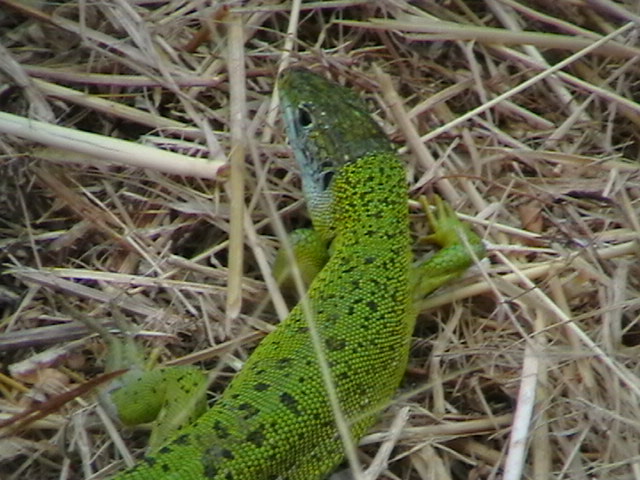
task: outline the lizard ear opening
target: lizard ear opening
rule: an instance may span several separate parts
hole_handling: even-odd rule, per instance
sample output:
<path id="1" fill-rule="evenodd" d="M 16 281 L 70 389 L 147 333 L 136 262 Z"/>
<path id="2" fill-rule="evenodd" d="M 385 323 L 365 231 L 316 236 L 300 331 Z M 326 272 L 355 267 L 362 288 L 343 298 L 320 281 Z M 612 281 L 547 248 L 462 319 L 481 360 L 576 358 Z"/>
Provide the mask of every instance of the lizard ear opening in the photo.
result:
<path id="1" fill-rule="evenodd" d="M 322 186 L 323 190 L 327 190 L 334 176 L 335 171 L 331 170 L 328 170 L 322 173 Z"/>

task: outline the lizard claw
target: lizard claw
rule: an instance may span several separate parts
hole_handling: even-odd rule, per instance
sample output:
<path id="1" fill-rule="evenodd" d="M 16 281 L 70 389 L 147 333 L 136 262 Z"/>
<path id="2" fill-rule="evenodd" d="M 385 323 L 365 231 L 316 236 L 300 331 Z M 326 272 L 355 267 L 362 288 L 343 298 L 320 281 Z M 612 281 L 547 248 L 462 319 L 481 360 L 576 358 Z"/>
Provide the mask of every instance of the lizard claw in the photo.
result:
<path id="1" fill-rule="evenodd" d="M 420 201 L 422 205 L 430 227 L 433 233 L 422 238 L 421 241 L 437 245 L 444 248 L 460 243 L 463 238 L 470 240 L 474 240 L 475 235 L 466 224 L 460 221 L 452 207 L 439 196 L 434 194 L 432 203 L 424 196 L 420 197 Z M 435 214 L 431 207 L 432 204 L 435 208 Z"/>

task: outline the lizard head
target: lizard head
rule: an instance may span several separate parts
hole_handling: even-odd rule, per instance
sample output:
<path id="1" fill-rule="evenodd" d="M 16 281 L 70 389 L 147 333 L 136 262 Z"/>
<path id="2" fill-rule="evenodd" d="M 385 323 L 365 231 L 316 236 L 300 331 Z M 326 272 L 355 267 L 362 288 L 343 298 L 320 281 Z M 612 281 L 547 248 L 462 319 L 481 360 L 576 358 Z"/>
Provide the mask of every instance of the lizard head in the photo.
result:
<path id="1" fill-rule="evenodd" d="M 342 167 L 373 153 L 393 151 L 393 147 L 384 133 L 368 112 L 364 104 L 351 90 L 327 80 L 311 71 L 298 67 L 285 69 L 278 82 L 280 102 L 290 143 L 301 172 L 304 192 L 314 224 L 322 230 L 322 226 L 330 224 L 331 187 L 334 177 L 340 173 Z"/>

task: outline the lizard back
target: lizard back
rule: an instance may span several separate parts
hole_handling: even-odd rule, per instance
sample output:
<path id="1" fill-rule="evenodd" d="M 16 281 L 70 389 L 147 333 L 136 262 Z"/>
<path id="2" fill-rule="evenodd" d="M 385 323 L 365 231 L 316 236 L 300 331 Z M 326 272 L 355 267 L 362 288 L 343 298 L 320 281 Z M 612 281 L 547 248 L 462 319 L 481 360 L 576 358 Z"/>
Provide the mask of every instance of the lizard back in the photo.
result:
<path id="1" fill-rule="evenodd" d="M 406 366 L 413 323 L 409 287 L 410 249 L 405 172 L 384 134 L 351 92 L 304 69 L 293 68 L 285 71 L 279 83 L 281 100 L 290 139 L 302 172 L 305 193 L 314 225 L 322 236 L 332 241 L 332 256 L 313 281 L 307 294 L 309 310 L 296 306 L 286 320 L 265 337 L 213 407 L 190 426 L 183 428 L 173 440 L 117 479 L 147 479 L 308 480 L 324 478 L 343 458 L 343 448 L 309 331 L 309 322 L 313 322 L 319 334 L 335 391 L 355 442 L 361 437 L 396 391 Z"/>

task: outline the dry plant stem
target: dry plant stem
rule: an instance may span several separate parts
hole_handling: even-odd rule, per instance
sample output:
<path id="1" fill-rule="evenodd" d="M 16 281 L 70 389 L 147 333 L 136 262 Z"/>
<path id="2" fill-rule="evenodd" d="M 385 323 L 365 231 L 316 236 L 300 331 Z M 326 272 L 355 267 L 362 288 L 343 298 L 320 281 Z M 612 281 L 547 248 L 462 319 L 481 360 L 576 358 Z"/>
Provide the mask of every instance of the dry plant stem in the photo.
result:
<path id="1" fill-rule="evenodd" d="M 616 93 L 588 82 L 562 71 L 557 71 L 555 75 L 570 84 L 584 91 L 592 93 L 606 101 L 615 103 L 635 114 L 640 114 L 640 105 Z M 521 62 L 524 66 L 534 69 L 540 69 L 544 67 L 529 57 L 519 52 L 503 47 L 495 47 L 504 52 L 506 57 Z M 628 61 L 634 62 L 637 61 L 637 58 L 633 58 Z"/>
<path id="2" fill-rule="evenodd" d="M 327 1 L 306 2 L 300 6 L 295 7 L 301 11 L 308 11 L 316 9 L 340 9 L 344 8 L 370 4 L 371 0 L 329 0 Z M 283 7 L 281 3 L 278 3 L 271 7 L 274 11 L 287 11 L 286 7 Z M 245 7 L 249 10 L 255 10 L 255 7 Z M 270 7 L 257 7 L 260 9 L 267 9 Z M 300 0 L 294 0 L 294 3 L 300 3 Z"/>
<path id="3" fill-rule="evenodd" d="M 63 268 L 48 269 L 43 267 L 40 271 L 52 273 L 61 278 L 65 277 L 77 280 L 92 280 L 104 282 L 114 285 L 119 285 L 134 287 L 143 287 L 173 289 L 183 291 L 200 294 L 215 293 L 224 293 L 225 288 L 207 283 L 190 282 L 170 278 L 152 277 L 141 275 L 85 269 Z M 255 294 L 259 289 L 254 287 L 247 289 Z"/>
<path id="4" fill-rule="evenodd" d="M 334 413 L 341 439 L 344 445 L 346 456 L 355 480 L 362 480 L 363 476 L 362 469 L 350 433 L 349 428 L 342 412 L 335 389 L 332 383 L 331 374 L 324 355 L 322 342 L 320 338 L 315 324 L 313 312 L 304 296 L 302 296 L 301 305 L 303 311 L 309 325 L 309 330 L 313 345 L 317 355 L 322 375 L 330 402 Z M 281 67 L 281 69 L 285 67 L 294 41 L 294 37 L 297 27 L 297 22 L 293 23 L 293 18 L 298 19 L 301 4 L 299 0 L 295 0 L 292 7 L 292 18 L 289 23 L 287 46 Z M 305 290 L 294 258 L 289 258 L 290 262 L 293 266 L 293 276 L 296 288 L 300 293 Z M 287 242 L 285 242 L 285 250 L 290 257 L 291 247 L 287 248 Z M 277 101 L 277 94 L 272 97 L 272 104 Z"/>
<path id="5" fill-rule="evenodd" d="M 179 322 L 180 318 L 174 316 L 158 308 L 151 306 L 145 305 L 138 301 L 120 293 L 112 291 L 106 292 L 77 283 L 60 278 L 52 272 L 23 268 L 10 270 L 6 273 L 11 273 L 28 282 L 32 282 L 44 286 L 61 293 L 66 293 L 80 298 L 92 300 L 102 304 L 111 304 L 116 305 L 126 312 L 138 314 L 145 318 L 161 318 L 167 321 Z"/>
<path id="6" fill-rule="evenodd" d="M 165 86 L 166 82 L 161 80 L 142 75 L 122 75 L 91 73 L 58 69 L 49 67 L 33 66 L 24 66 L 23 70 L 33 77 L 44 78 L 57 81 L 87 85 L 134 87 L 161 87 Z M 193 87 L 204 87 L 213 88 L 219 85 L 224 81 L 225 75 L 216 75 L 212 77 L 201 75 L 203 76 L 184 75 L 186 76 L 173 79 L 175 86 L 180 88 Z"/>
<path id="7" fill-rule="evenodd" d="M 446 413 L 446 405 L 445 380 L 443 377 L 443 367 L 442 363 L 443 355 L 449 345 L 448 339 L 453 338 L 455 329 L 459 327 L 459 323 L 461 319 L 461 309 L 454 309 L 454 310 L 441 332 L 435 340 L 433 346 L 429 368 L 431 388 L 431 396 L 433 404 L 432 409 L 432 414 L 437 418 L 443 418 Z"/>
<path id="8" fill-rule="evenodd" d="M 33 84 L 44 94 L 109 115 L 131 121 L 160 130 L 165 133 L 169 133 L 188 139 L 201 139 L 202 133 L 197 129 L 184 123 L 162 117 L 156 114 L 147 112 L 94 95 L 86 94 L 82 92 L 38 79 L 33 79 Z M 212 152 L 212 156 L 218 156 L 221 152 Z"/>
<path id="9" fill-rule="evenodd" d="M 32 168 L 38 179 L 42 182 L 74 211 L 79 216 L 97 230 L 114 239 L 117 243 L 130 252 L 135 252 L 136 258 L 143 258 L 149 263 L 151 270 L 161 276 L 165 275 L 162 265 L 162 253 L 149 245 L 145 238 L 136 233 L 132 221 L 123 210 L 119 216 L 107 208 L 105 204 L 86 190 L 79 193 L 68 185 L 65 178 L 54 171 L 38 168 Z M 188 309 L 192 308 L 180 291 L 175 291 L 176 295 Z"/>
<path id="10" fill-rule="evenodd" d="M 410 407 L 403 407 L 396 415 L 388 431 L 388 436 L 378 450 L 368 469 L 363 474 L 363 480 L 375 480 L 385 471 L 388 465 L 388 461 L 393 449 L 398 441 L 399 437 L 409 418 L 410 411 Z"/>
<path id="11" fill-rule="evenodd" d="M 408 111 L 407 114 L 410 119 L 413 119 L 435 108 L 440 104 L 445 104 L 453 98 L 466 91 L 474 85 L 474 80 L 471 78 L 465 78 L 452 85 L 442 89 L 441 91 L 435 93 L 427 98 L 421 99 L 420 103 L 419 103 Z"/>
<path id="12" fill-rule="evenodd" d="M 245 61 L 243 52 L 244 38 L 244 31 L 241 15 L 232 13 L 228 17 L 229 36 L 228 43 L 228 64 L 230 84 L 230 129 L 231 133 L 230 176 L 227 188 L 231 203 L 229 242 L 229 267 L 228 290 L 226 302 L 226 315 L 228 323 L 236 318 L 240 312 L 242 304 L 242 288 L 243 266 L 245 207 L 244 203 L 245 175 L 246 133 L 247 129 L 246 110 L 246 86 Z M 230 331 L 230 322 L 226 328 Z"/>
<path id="13" fill-rule="evenodd" d="M 319 334 L 314 312 L 310 304 L 307 296 L 303 294 L 305 287 L 292 249 L 286 240 L 284 247 L 288 260 L 292 268 L 292 275 L 296 290 L 300 296 L 300 305 L 307 323 L 312 344 L 319 364 L 322 377 L 334 416 L 340 438 L 345 452 L 345 456 L 349 464 L 354 480 L 363 480 L 363 475 L 362 467 L 357 454 L 356 447 L 351 436 L 350 428 L 343 412 L 333 381 L 330 368 L 326 358 L 323 341 Z"/>
<path id="14" fill-rule="evenodd" d="M 481 282 L 462 288 L 447 292 L 442 295 L 434 295 L 420 302 L 419 307 L 421 311 L 436 308 L 450 303 L 457 300 L 491 292 L 492 290 L 489 282 Z M 517 273 L 512 273 L 501 276 L 502 280 L 509 282 L 514 282 L 518 281 L 521 275 L 531 280 L 544 276 L 560 267 L 561 268 L 571 263 L 571 259 L 581 254 L 578 252 L 566 258 L 542 263 L 525 268 L 519 269 Z M 597 254 L 603 259 L 613 258 L 625 255 L 635 254 L 637 251 L 637 243 L 633 241 L 622 244 L 597 250 Z"/>
<path id="15" fill-rule="evenodd" d="M 501 452 L 496 450 L 481 442 L 468 438 L 464 438 L 460 440 L 453 440 L 447 444 L 456 448 L 456 450 L 466 454 L 475 459 L 480 460 L 489 465 L 493 466 L 493 471 L 495 472 L 499 470 L 497 467 L 502 464 L 503 456 Z M 493 476 L 487 476 L 486 478 L 491 479 L 496 478 Z"/>
<path id="16" fill-rule="evenodd" d="M 602 41 L 605 37 L 593 34 L 593 38 L 582 38 L 574 36 L 560 35 L 538 32 L 512 32 L 504 29 L 460 24 L 443 21 L 434 22 L 424 18 L 417 17 L 415 22 L 383 19 L 373 19 L 369 22 L 341 21 L 341 24 L 349 26 L 427 34 L 420 39 L 433 41 L 438 40 L 477 41 L 489 44 L 516 45 L 531 45 L 542 48 L 552 48 L 572 50 L 585 50 L 594 51 L 598 54 L 628 59 L 640 55 L 640 50 L 616 42 Z"/>
<path id="17" fill-rule="evenodd" d="M 498 104 L 505 99 L 509 98 L 553 74 L 594 50 L 599 46 L 604 44 L 619 35 L 631 29 L 635 24 L 629 23 L 594 43 L 570 56 L 564 60 L 543 71 L 517 86 L 490 100 L 486 103 L 460 116 L 453 121 L 446 124 L 421 137 L 422 142 L 427 142 L 461 124 Z"/>
<path id="18" fill-rule="evenodd" d="M 0 72 L 3 72 L 11 78 L 15 84 L 23 90 L 25 95 L 28 99 L 30 116 L 46 122 L 54 122 L 55 116 L 50 105 L 40 91 L 33 86 L 33 81 L 27 74 L 18 61 L 16 61 L 8 50 L 0 43 Z"/>
<path id="19" fill-rule="evenodd" d="M 391 110 L 398 125 L 408 142 L 412 151 L 419 161 L 429 171 L 424 175 L 430 178 L 441 177 L 442 172 L 425 146 L 403 107 L 402 100 L 395 90 L 389 75 L 383 73 L 380 68 L 374 65 L 374 71 L 380 83 L 381 89 L 385 99 Z M 445 178 L 438 181 L 437 185 L 441 192 L 444 198 L 454 205 L 458 203 L 460 196 L 453 187 L 450 181 Z"/>
<path id="20" fill-rule="evenodd" d="M 256 253 L 256 260 L 259 266 L 267 288 L 268 298 L 265 297 L 265 306 L 267 301 L 271 302 L 277 314 L 280 321 L 284 320 L 288 315 L 289 311 L 279 286 L 273 274 L 271 262 L 267 261 L 262 248 L 258 247 L 259 239 L 254 227 L 249 218 L 247 222 L 246 230 L 249 244 L 253 246 Z M 279 248 L 287 252 L 288 260 L 292 266 L 292 274 L 297 286 L 302 286 L 302 281 L 297 263 L 291 259 L 295 260 L 291 247 L 288 234 L 280 216 L 283 212 L 279 212 L 271 195 L 267 194 L 263 196 L 268 214 L 268 219 L 280 243 Z M 266 178 L 267 173 L 259 161 L 254 161 L 254 166 L 257 172 L 259 178 Z M 302 297 L 305 294 L 304 290 L 297 290 L 298 297 Z M 262 312 L 262 305 L 257 310 Z"/>
<path id="21" fill-rule="evenodd" d="M 289 14 L 289 19 L 285 41 L 282 56 L 278 68 L 278 73 L 279 73 L 290 64 L 291 56 L 294 50 L 294 46 L 297 41 L 297 33 L 299 22 L 302 0 L 293 0 Z"/>
<path id="22" fill-rule="evenodd" d="M 640 16 L 629 11 L 624 8 L 619 4 L 613 2 L 609 0 L 583 0 L 588 4 L 598 9 L 623 19 L 627 21 L 630 21 L 640 25 Z"/>
<path id="23" fill-rule="evenodd" d="M 37 419 L 27 425 L 24 426 L 23 431 L 39 431 L 44 430 L 59 431 L 68 425 L 68 419 L 65 415 L 61 415 L 53 413 L 49 413 L 47 416 L 41 419 Z M 0 423 L 9 422 L 21 409 L 14 407 L 4 407 L 3 413 L 0 413 Z M 0 446 L 2 446 L 3 441 L 7 440 L 5 437 L 0 440 Z M 4 437 L 4 433 L 0 432 L 3 435 Z"/>
<path id="24" fill-rule="evenodd" d="M 297 30 L 299 21 L 301 6 L 301 0 L 293 0 L 290 10 L 286 36 L 278 67 L 278 76 L 291 62 L 291 57 L 294 50 L 294 46 L 297 41 Z M 276 124 L 276 119 L 279 113 L 278 103 L 279 99 L 276 86 L 271 97 L 268 114 L 267 113 L 266 126 L 262 135 L 261 140 L 266 143 L 272 141 L 273 131 L 270 126 Z"/>
<path id="25" fill-rule="evenodd" d="M 576 112 L 576 106 L 571 93 L 566 88 L 556 77 L 549 77 L 544 80 L 556 95 L 562 105 L 565 105 L 573 111 Z M 503 4 L 495 0 L 485 0 L 490 9 L 494 12 L 511 31 L 520 33 L 523 32 L 517 19 L 513 18 L 507 11 Z M 534 45 L 526 44 L 522 47 L 528 55 L 547 68 L 550 66 L 538 49 Z M 587 121 L 590 120 L 588 115 L 581 111 L 581 120 Z"/>
<path id="26" fill-rule="evenodd" d="M 86 417 L 83 413 L 75 416 L 71 419 L 71 427 L 75 432 L 75 441 L 80 458 L 84 477 L 89 477 L 93 474 L 94 470 L 92 463 L 92 446 L 89 437 L 89 433 L 86 427 Z M 63 474 L 68 475 L 72 471 L 70 463 L 63 464 Z"/>
<path id="27" fill-rule="evenodd" d="M 362 480 L 362 468 L 358 459 L 356 449 L 351 438 L 349 427 L 342 412 L 326 358 L 323 344 L 318 332 L 313 311 L 310 306 L 308 299 L 304 293 L 306 289 L 302 279 L 298 265 L 281 220 L 277 217 L 277 213 L 272 201 L 268 200 L 275 230 L 282 243 L 281 247 L 287 255 L 287 260 L 292 268 L 291 272 L 295 287 L 300 299 L 300 305 L 306 318 L 313 346 L 319 362 L 322 376 L 340 434 L 340 439 L 343 443 L 348 461 L 353 475 L 356 480 Z"/>
<path id="28" fill-rule="evenodd" d="M 445 461 L 431 444 L 424 444 L 411 456 L 412 466 L 422 480 L 438 479 L 445 480 L 455 480 L 451 477 L 448 465 L 445 465 Z"/>
<path id="29" fill-rule="evenodd" d="M 6 113 L 0 111 L 0 132 L 36 142 L 52 147 L 81 154 L 85 157 L 76 156 L 72 158 L 74 162 L 79 162 L 93 165 L 91 158 L 132 166 L 144 168 L 149 168 L 166 173 L 212 179 L 216 178 L 225 164 L 221 161 L 191 157 L 127 141 L 90 133 L 33 120 Z"/>
<path id="30" fill-rule="evenodd" d="M 594 32 L 553 16 L 550 14 L 543 13 L 515 0 L 501 0 L 502 4 L 511 8 L 518 13 L 521 14 L 523 20 L 530 19 L 543 24 L 550 25 L 556 31 L 571 35 L 578 37 L 593 37 L 595 40 L 601 36 L 597 35 L 594 36 Z"/>
<path id="31" fill-rule="evenodd" d="M 114 423 L 109 415 L 99 403 L 96 408 L 96 411 L 110 438 L 114 443 L 114 445 L 122 457 L 127 467 L 131 467 L 135 464 L 135 460 L 129 451 L 119 432 L 119 428 Z"/>
<path id="32" fill-rule="evenodd" d="M 43 403 L 34 405 L 24 409 L 9 419 L 0 423 L 0 432 L 2 435 L 14 433 L 33 421 L 46 417 L 50 413 L 60 409 L 64 405 L 69 402 L 80 399 L 81 395 L 86 394 L 94 388 L 105 383 L 122 374 L 124 370 L 107 373 L 91 379 L 73 388 L 63 390 Z"/>
<path id="33" fill-rule="evenodd" d="M 531 422 L 531 418 L 536 397 L 537 381 L 540 366 L 538 358 L 544 353 L 540 349 L 534 348 L 532 343 L 528 341 L 525 348 L 524 359 L 521 375 L 521 379 L 509 444 L 504 470 L 504 480 L 520 480 L 523 471 Z"/>
<path id="34" fill-rule="evenodd" d="M 592 388 L 596 383 L 594 376 L 594 372 L 590 364 L 588 358 L 581 358 L 580 352 L 581 348 L 581 343 L 573 331 L 569 329 L 565 328 L 566 335 L 572 352 L 576 358 L 576 367 L 583 382 L 588 388 Z M 553 300 L 563 311 L 567 316 L 570 316 L 571 310 L 563 290 L 559 276 L 552 276 L 549 282 L 550 293 Z"/>
<path id="35" fill-rule="evenodd" d="M 556 317 L 557 321 L 562 324 L 567 326 L 590 352 L 593 356 L 607 366 L 620 382 L 630 389 L 640 402 L 640 382 L 637 377 L 624 366 L 601 349 L 586 333 L 537 287 L 531 282 L 527 276 L 513 265 L 508 259 L 497 252 L 500 261 L 509 266 L 522 284 L 539 303 L 540 307 L 545 309 L 548 313 Z M 638 248 L 634 241 L 634 250 Z"/>
<path id="36" fill-rule="evenodd" d="M 270 197 L 266 195 L 267 206 L 272 225 L 280 242 L 280 248 L 285 249 L 292 267 L 292 274 L 299 298 L 304 295 L 303 283 L 288 239 L 288 235 L 280 218 L 273 201 Z M 278 74 L 289 65 L 296 39 L 301 7 L 301 0 L 293 0 L 291 7 L 285 40 L 278 68 Z M 260 264 L 270 297 L 272 303 L 281 322 L 288 314 L 288 309 L 283 297 L 270 269 L 264 261 L 264 257 L 261 253 L 257 258 Z M 271 96 L 265 124 L 261 137 L 261 141 L 267 143 L 273 140 L 273 130 L 270 126 L 275 125 L 279 110 L 279 99 L 276 85 Z M 248 241 L 257 243 L 257 236 L 254 229 L 250 229 L 251 235 Z M 256 169 L 260 170 L 261 166 L 256 164 Z"/>
<path id="37" fill-rule="evenodd" d="M 545 407 L 550 394 L 547 388 L 549 384 L 549 363 L 544 354 L 548 346 L 547 338 L 544 331 L 547 326 L 545 312 L 541 309 L 537 309 L 534 324 L 536 334 L 529 344 L 532 348 L 534 355 L 538 355 L 539 366 L 535 396 L 534 413 L 535 423 L 533 427 L 532 438 L 532 468 L 534 480 L 544 480 L 551 477 L 552 466 L 551 461 L 552 457 L 551 444 L 549 440 L 549 433 L 548 417 Z M 522 388 L 524 387 L 524 367 L 523 365 Z"/>
<path id="38" fill-rule="evenodd" d="M 257 262 L 266 284 L 269 296 L 269 300 L 273 305 L 280 321 L 284 320 L 287 316 L 289 312 L 288 308 L 277 283 L 272 273 L 271 265 L 260 246 L 260 240 L 255 228 L 250 219 L 247 215 L 245 222 L 244 230 L 247 237 L 247 242 L 252 249 Z M 279 224 L 281 228 L 275 227 L 278 237 L 282 239 L 280 248 L 288 248 L 288 241 L 286 237 L 286 232 L 279 218 L 278 220 L 271 222 L 274 226 Z M 275 207 L 269 210 L 273 220 L 277 214 Z M 301 291 L 299 296 L 303 295 L 305 291 Z"/>
<path id="39" fill-rule="evenodd" d="M 220 343 L 212 347 L 206 348 L 197 352 L 194 352 L 179 358 L 166 362 L 165 366 L 184 365 L 188 365 L 214 358 L 221 358 L 239 348 L 255 342 L 264 337 L 264 333 L 260 332 L 251 332 L 249 333 L 237 335 L 233 338 L 225 342 Z"/>
<path id="40" fill-rule="evenodd" d="M 6 5 L 28 16 L 71 33 L 82 39 L 88 44 L 92 44 L 97 47 L 102 46 L 108 46 L 111 51 L 115 50 L 118 59 L 124 63 L 130 63 L 131 66 L 148 67 L 149 61 L 149 56 L 144 52 L 136 48 L 125 42 L 121 42 L 116 38 L 111 36 L 87 27 L 87 25 L 78 23 L 59 16 L 52 16 L 41 10 L 24 5 L 22 1 L 8 0 L 0 0 L 0 5 Z"/>
<path id="41" fill-rule="evenodd" d="M 317 357 L 322 377 L 334 416 L 340 438 L 345 452 L 345 456 L 349 464 L 354 480 L 363 480 L 363 473 L 361 463 L 358 458 L 356 447 L 351 436 L 350 428 L 347 422 L 340 403 L 333 381 L 330 368 L 324 350 L 324 344 L 317 327 L 314 312 L 306 295 L 302 295 L 299 304 L 303 312 L 307 323 L 314 352 Z M 288 248 L 286 253 L 290 256 L 289 260 L 293 266 L 293 276 L 296 288 L 298 292 L 303 292 L 305 289 L 300 273 L 292 254 L 292 249 Z"/>
<path id="42" fill-rule="evenodd" d="M 494 150 L 503 152 L 507 155 L 512 155 L 522 159 L 532 161 L 537 159 L 541 159 L 563 165 L 585 169 L 597 167 L 604 172 L 613 171 L 617 171 L 621 173 L 632 174 L 638 171 L 636 164 L 622 160 L 609 160 L 595 159 L 592 157 L 569 153 L 547 150 L 533 150 L 528 148 L 523 150 L 508 148 L 492 148 L 488 151 Z M 523 234 L 532 234 L 523 230 Z M 517 236 L 519 233 L 514 232 Z"/>
<path id="43" fill-rule="evenodd" d="M 513 423 L 513 417 L 512 413 L 503 415 L 475 420 L 459 421 L 419 427 L 410 427 L 404 428 L 400 435 L 400 440 L 422 441 L 435 437 L 446 437 L 472 436 L 487 432 L 493 432 L 502 428 L 507 427 Z M 363 438 L 359 445 L 367 445 L 387 440 L 390 434 L 388 431 L 370 434 Z"/>

